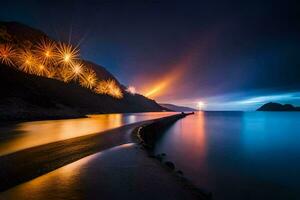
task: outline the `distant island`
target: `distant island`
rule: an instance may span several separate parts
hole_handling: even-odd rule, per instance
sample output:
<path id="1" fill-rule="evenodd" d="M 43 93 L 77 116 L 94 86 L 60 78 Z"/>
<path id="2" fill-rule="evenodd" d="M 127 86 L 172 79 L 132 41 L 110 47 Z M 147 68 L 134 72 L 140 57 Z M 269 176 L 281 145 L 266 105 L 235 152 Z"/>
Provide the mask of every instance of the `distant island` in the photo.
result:
<path id="1" fill-rule="evenodd" d="M 160 103 L 159 104 L 159 105 L 165 108 L 167 109 L 165 110 L 168 110 L 180 112 L 192 112 L 197 111 L 196 109 L 188 107 L 180 106 L 172 104 Z"/>
<path id="2" fill-rule="evenodd" d="M 297 107 L 290 104 L 283 104 L 271 102 L 267 103 L 263 105 L 259 108 L 258 107 L 257 111 L 300 111 L 300 107 Z"/>

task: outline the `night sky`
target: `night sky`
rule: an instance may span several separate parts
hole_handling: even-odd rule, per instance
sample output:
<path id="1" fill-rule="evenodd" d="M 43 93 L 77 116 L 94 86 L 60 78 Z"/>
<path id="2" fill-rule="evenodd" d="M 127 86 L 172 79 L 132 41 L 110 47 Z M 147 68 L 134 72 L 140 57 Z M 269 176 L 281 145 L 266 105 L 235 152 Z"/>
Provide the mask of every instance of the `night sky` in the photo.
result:
<path id="1" fill-rule="evenodd" d="M 81 55 L 84 59 L 90 60 L 105 67 L 111 72 L 124 84 L 136 87 L 138 91 L 143 94 L 151 93 L 150 97 L 160 102 L 165 102 L 195 107 L 197 101 L 203 101 L 207 110 L 252 110 L 263 103 L 270 101 L 300 105 L 300 10 L 295 1 L 165 1 L 56 1 L 12 1 L 1 2 L 0 13 L 0 20 L 9 21 L 17 21 L 42 30 L 55 39 L 68 41 L 70 36 L 72 44 L 80 43 Z"/>

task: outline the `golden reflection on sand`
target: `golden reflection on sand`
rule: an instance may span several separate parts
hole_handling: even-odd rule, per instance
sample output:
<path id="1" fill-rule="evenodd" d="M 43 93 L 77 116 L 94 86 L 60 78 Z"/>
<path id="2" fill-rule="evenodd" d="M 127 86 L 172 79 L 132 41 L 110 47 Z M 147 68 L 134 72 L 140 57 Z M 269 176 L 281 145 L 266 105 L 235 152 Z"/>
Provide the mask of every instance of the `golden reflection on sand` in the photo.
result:
<path id="1" fill-rule="evenodd" d="M 19 133 L 15 135 L 13 139 L 9 138 L 10 139 L 6 141 L 2 141 L 0 147 L 0 155 L 6 154 L 10 152 L 19 150 L 31 147 L 56 141 L 63 140 L 71 138 L 99 132 L 110 129 L 114 128 L 119 127 L 123 125 L 122 118 L 122 114 L 109 114 L 107 115 L 100 115 L 96 117 L 75 119 L 41 121 L 20 123 L 16 128 L 15 131 Z"/>
<path id="2" fill-rule="evenodd" d="M 119 127 L 123 125 L 145 120 L 157 118 L 166 116 L 174 113 L 167 112 L 155 113 L 150 112 L 148 113 L 117 114 L 112 114 L 90 115 L 86 118 L 73 119 L 55 120 L 37 121 L 20 123 L 12 127 L 7 130 L 0 129 L 0 156 L 35 146 L 72 138 L 100 132 L 111 129 Z"/>

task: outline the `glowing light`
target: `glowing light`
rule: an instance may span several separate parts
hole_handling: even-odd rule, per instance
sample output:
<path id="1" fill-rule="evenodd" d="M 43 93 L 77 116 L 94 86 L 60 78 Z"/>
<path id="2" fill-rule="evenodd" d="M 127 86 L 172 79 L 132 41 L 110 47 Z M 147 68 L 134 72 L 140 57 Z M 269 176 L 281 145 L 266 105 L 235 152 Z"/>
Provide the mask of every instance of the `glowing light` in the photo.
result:
<path id="1" fill-rule="evenodd" d="M 48 39 L 43 39 L 37 44 L 35 52 L 37 57 L 40 61 L 41 63 L 46 64 L 53 64 L 55 55 L 56 44 L 52 41 L 46 40 Z"/>
<path id="2" fill-rule="evenodd" d="M 158 94 L 162 89 L 166 87 L 167 83 L 166 85 L 166 82 L 163 82 L 157 85 L 152 89 L 145 94 L 146 97 L 153 97 L 157 95 L 158 95 Z"/>
<path id="3" fill-rule="evenodd" d="M 59 75 L 58 79 L 64 81 L 62 82 L 67 82 L 71 81 L 72 78 L 71 73 L 72 75 L 71 68 L 70 66 L 63 66 L 65 67 L 61 67 L 58 72 L 59 74 Z"/>
<path id="4" fill-rule="evenodd" d="M 126 91 L 129 92 L 129 93 L 134 95 L 135 93 L 136 95 L 136 91 L 135 87 L 131 86 L 129 86 Z"/>
<path id="5" fill-rule="evenodd" d="M 7 44 L 2 44 L 0 47 L 0 59 L 2 63 L 7 65 L 14 66 L 13 59 L 14 59 L 16 55 L 16 51 L 11 45 Z"/>
<path id="6" fill-rule="evenodd" d="M 172 60 L 171 64 L 166 63 L 166 70 L 163 75 L 153 74 L 154 76 L 147 74 L 143 77 L 139 77 L 134 80 L 138 83 L 146 84 L 139 87 L 139 91 L 146 96 L 152 98 L 169 97 L 174 95 L 179 92 L 183 89 L 182 85 L 183 83 L 181 78 L 183 77 L 190 67 L 195 65 L 195 64 L 199 65 L 199 55 L 203 56 L 205 52 L 205 48 L 202 48 L 206 45 L 196 45 L 191 45 L 192 48 L 185 49 L 182 53 L 178 58 L 178 60 Z M 163 99 L 159 99 L 160 102 Z"/>
<path id="7" fill-rule="evenodd" d="M 57 52 L 57 57 L 58 63 L 61 63 L 65 65 L 73 64 L 76 60 L 78 60 L 79 55 L 79 51 L 78 49 L 73 47 L 69 44 L 61 43 L 60 42 L 57 48 L 58 54 Z"/>
<path id="8" fill-rule="evenodd" d="M 205 103 L 201 101 L 199 101 L 198 103 L 197 101 L 197 106 L 199 110 L 203 110 L 203 109 L 205 105 Z"/>
<path id="9" fill-rule="evenodd" d="M 61 78 L 64 82 L 68 82 L 72 80 L 79 80 L 83 79 L 84 73 L 84 65 L 80 62 L 78 62 L 71 65 L 65 66 L 63 66 L 60 70 L 60 74 Z"/>
<path id="10" fill-rule="evenodd" d="M 38 64 L 36 68 L 35 74 L 39 76 L 47 76 L 47 72 L 48 73 L 45 66 L 42 64 Z"/>
<path id="11" fill-rule="evenodd" d="M 30 42 L 30 45 L 23 45 L 16 50 L 11 46 L 7 44 L 0 44 L 0 61 L 5 64 L 18 66 L 19 70 L 27 73 L 50 78 L 54 78 L 66 82 L 73 81 L 78 83 L 82 86 L 101 94 L 106 94 L 116 98 L 122 98 L 123 96 L 122 90 L 115 80 L 106 80 L 98 82 L 97 76 L 94 70 L 85 66 L 79 58 L 79 50 L 68 44 L 62 43 L 57 44 L 53 41 L 47 39 L 43 39 L 38 43 Z M 135 94 L 135 88 L 130 86 L 128 92 Z"/>
<path id="12" fill-rule="evenodd" d="M 120 88 L 114 80 L 109 79 L 109 80 L 102 81 L 98 82 L 96 89 L 95 87 L 95 92 L 99 94 L 106 94 L 111 96 L 115 98 L 122 98 L 123 96 L 123 94 Z"/>
<path id="13" fill-rule="evenodd" d="M 55 70 L 51 68 L 52 69 L 48 70 L 48 74 L 47 72 L 46 77 L 51 78 L 55 78 L 55 77 L 57 74 L 56 70 Z"/>
<path id="14" fill-rule="evenodd" d="M 64 59 L 65 62 L 69 62 L 70 60 L 70 54 L 65 54 L 63 59 Z"/>
<path id="15" fill-rule="evenodd" d="M 72 79 L 78 80 L 79 79 L 83 79 L 84 77 L 84 70 L 85 68 L 83 64 L 84 63 L 78 62 L 76 63 L 71 66 L 72 72 Z"/>
<path id="16" fill-rule="evenodd" d="M 82 73 L 82 69 L 81 65 L 77 64 L 73 67 L 73 71 L 75 75 L 81 74 Z"/>
<path id="17" fill-rule="evenodd" d="M 97 82 L 97 78 L 96 74 L 93 69 L 87 68 L 84 73 L 82 79 L 80 79 L 80 85 L 89 89 L 91 89 L 95 86 Z"/>
<path id="18" fill-rule="evenodd" d="M 145 94 L 146 97 L 153 98 L 157 97 L 163 94 L 166 95 L 167 95 L 168 92 L 171 92 L 171 90 L 170 86 L 174 85 L 174 82 L 181 76 L 182 72 L 182 68 L 178 67 L 179 68 L 176 68 L 172 71 L 168 73 L 165 77 L 161 77 L 153 83 L 154 82 L 148 83 L 146 89 L 142 90 L 142 93 Z M 151 88 L 150 90 L 148 89 Z"/>
<path id="19" fill-rule="evenodd" d="M 19 69 L 24 72 L 31 74 L 35 74 L 36 70 L 36 61 L 31 51 L 26 49 L 24 50 L 20 50 L 19 54 L 18 55 L 18 59 L 17 61 L 19 65 Z"/>

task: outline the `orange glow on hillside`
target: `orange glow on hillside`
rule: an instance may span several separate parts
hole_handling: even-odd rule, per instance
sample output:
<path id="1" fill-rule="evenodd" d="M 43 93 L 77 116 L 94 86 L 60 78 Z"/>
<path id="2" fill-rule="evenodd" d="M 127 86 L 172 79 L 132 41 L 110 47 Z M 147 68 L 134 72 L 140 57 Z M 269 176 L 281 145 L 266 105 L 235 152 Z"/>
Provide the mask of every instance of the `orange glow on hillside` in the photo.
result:
<path id="1" fill-rule="evenodd" d="M 99 94 L 106 94 L 118 99 L 123 98 L 123 94 L 122 91 L 115 81 L 111 79 L 107 80 L 99 81 L 98 84 L 95 89 L 95 92 Z"/>
<path id="2" fill-rule="evenodd" d="M 33 55 L 31 51 L 29 50 L 21 50 L 19 53 L 18 61 L 19 67 L 20 70 L 30 74 L 35 74 L 36 70 L 36 60 Z"/>
<path id="3" fill-rule="evenodd" d="M 123 92 L 119 85 L 113 80 L 99 80 L 95 71 L 91 68 L 87 68 L 84 63 L 84 60 L 79 59 L 79 49 L 69 44 L 55 42 L 50 40 L 44 39 L 29 48 L 25 47 L 13 46 L 11 44 L 7 43 L 0 44 L 0 63 L 10 66 L 10 67 L 15 66 L 19 70 L 29 74 L 51 78 L 66 82 L 74 82 L 90 90 L 99 94 L 106 94 L 118 99 L 123 98 Z M 133 88 L 130 93 L 135 94 Z"/>
<path id="4" fill-rule="evenodd" d="M 1 62 L 6 64 L 12 66 L 14 65 L 13 60 L 14 59 L 16 55 L 16 51 L 11 45 L 7 44 L 1 44 L 0 47 L 0 60 Z"/>
<path id="5" fill-rule="evenodd" d="M 85 87 L 89 89 L 93 89 L 97 82 L 97 77 L 96 73 L 92 70 L 93 69 L 87 68 L 84 73 L 83 77 L 79 80 L 81 86 Z"/>

